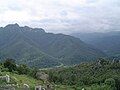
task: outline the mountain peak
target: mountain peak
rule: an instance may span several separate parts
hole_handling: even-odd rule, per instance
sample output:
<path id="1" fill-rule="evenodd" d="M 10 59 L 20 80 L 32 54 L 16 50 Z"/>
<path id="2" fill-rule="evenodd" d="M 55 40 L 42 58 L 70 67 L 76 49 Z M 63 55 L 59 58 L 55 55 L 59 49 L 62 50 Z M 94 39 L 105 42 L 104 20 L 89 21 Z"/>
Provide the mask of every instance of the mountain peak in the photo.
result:
<path id="1" fill-rule="evenodd" d="M 14 28 L 12 27 L 16 28 L 19 28 L 20 26 L 16 23 L 14 24 L 9 24 L 6 26 L 4 27 L 7 28 Z"/>
<path id="2" fill-rule="evenodd" d="M 19 26 L 16 22 L 15 24 L 9 24 L 4 27 L 2 27 L 0 28 L 4 28 L 8 30 L 28 30 L 32 31 L 30 30 L 37 32 L 44 32 L 45 33 L 44 29 L 40 28 L 32 28 L 28 26 L 22 26 L 24 27 Z"/>

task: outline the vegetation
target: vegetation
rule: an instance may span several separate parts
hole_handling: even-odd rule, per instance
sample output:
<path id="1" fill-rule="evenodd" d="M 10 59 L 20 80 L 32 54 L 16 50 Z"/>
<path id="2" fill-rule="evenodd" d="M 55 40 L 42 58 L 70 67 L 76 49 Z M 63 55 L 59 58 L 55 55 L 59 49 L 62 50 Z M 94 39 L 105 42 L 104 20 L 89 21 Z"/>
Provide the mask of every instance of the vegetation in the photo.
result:
<path id="1" fill-rule="evenodd" d="M 24 83 L 29 85 L 31 90 L 33 89 L 34 85 L 39 84 L 51 83 L 51 85 L 55 86 L 56 90 L 83 90 L 81 89 L 88 90 L 120 90 L 120 61 L 119 34 L 110 34 L 110 36 L 102 38 L 101 36 L 97 38 L 93 34 L 94 43 L 92 40 L 87 42 L 91 43 L 97 47 L 103 51 L 101 51 L 85 43 L 79 39 L 71 36 L 62 34 L 58 34 L 46 33 L 43 29 L 39 28 L 21 27 L 17 24 L 11 24 L 0 28 L 0 62 L 1 60 L 0 67 L 0 76 L 9 75 L 11 79 L 12 80 L 8 83 L 1 79 L 0 84 L 12 84 L 16 85 L 19 84 L 19 86 L 23 86 Z M 98 61 L 93 61 L 95 60 L 99 57 L 106 57 L 106 55 L 104 54 L 111 55 L 105 59 L 103 58 L 98 59 Z M 8 60 L 4 58 L 9 57 Z M 13 58 L 14 59 L 9 59 L 9 58 Z M 111 38 L 113 39 L 108 39 Z M 44 77 L 41 76 L 43 75 Z M 49 80 L 48 78 L 49 75 Z"/>
<path id="2" fill-rule="evenodd" d="M 74 33 L 71 35 L 79 38 L 85 42 L 92 45 L 101 50 L 106 54 L 110 56 L 112 55 L 112 56 L 116 55 L 114 56 L 119 55 L 120 57 L 120 31 L 109 31 L 111 32 L 98 33 L 100 32 L 96 33 L 80 33 L 76 32 L 78 33 Z"/>
<path id="3" fill-rule="evenodd" d="M 38 84 L 42 85 L 44 83 L 40 80 L 38 80 L 30 76 L 23 74 L 22 75 L 16 74 L 12 72 L 4 72 L 6 71 L 2 72 L 1 73 L 2 76 L 6 75 L 6 74 L 10 76 L 11 80 L 10 84 L 16 84 L 14 85 L 18 84 L 20 88 L 23 88 L 23 84 L 26 84 L 30 86 L 30 90 L 34 90 L 35 85 L 39 85 Z M 4 84 L 8 84 L 6 83 L 4 83 Z M 2 82 L 3 84 L 3 80 Z M 1 86 L 1 83 L 0 84 Z"/>
<path id="4" fill-rule="evenodd" d="M 42 80 L 40 80 L 36 79 L 36 74 L 38 70 L 39 69 L 34 68 L 30 68 L 23 64 L 18 65 L 14 62 L 16 61 L 12 59 L 7 59 L 2 63 L 0 65 L 0 76 L 5 76 L 6 74 L 10 76 L 10 82 L 8 83 L 4 81 L 1 79 L 0 80 L 0 85 L 12 84 L 17 85 L 18 83 L 19 87 L 19 88 L 23 88 L 23 85 L 26 84 L 30 86 L 30 90 L 34 90 L 34 86 L 39 84 L 43 85 L 44 84 Z"/>
<path id="5" fill-rule="evenodd" d="M 78 64 L 83 61 L 93 60 L 94 59 L 100 56 L 100 57 L 105 55 L 103 52 L 85 43 L 79 39 L 68 35 L 60 34 L 46 33 L 43 29 L 39 28 L 32 28 L 25 26 L 26 27 L 21 27 L 17 24 L 11 24 L 4 27 L 0 28 L 0 60 L 5 60 L 3 59 L 8 57 L 16 60 L 16 63 L 19 63 L 28 65 L 32 67 L 44 68 L 53 67 L 61 65 L 61 63 L 65 65 L 71 65 Z"/>
<path id="6" fill-rule="evenodd" d="M 79 87 L 84 86 L 88 86 L 90 88 L 94 88 L 92 89 L 86 89 L 89 90 L 100 90 L 99 88 L 104 88 L 102 89 L 101 90 L 120 90 L 120 62 L 118 61 L 112 61 L 106 60 L 101 58 L 101 59 L 96 62 L 86 63 L 82 63 L 79 65 L 73 67 L 69 67 L 61 68 L 52 69 L 48 71 L 50 79 L 50 82 L 54 82 L 56 84 L 71 86 L 75 86 L 76 88 Z"/>
<path id="7" fill-rule="evenodd" d="M 80 90 L 83 88 L 86 90 L 119 90 L 120 88 L 120 64 L 118 60 L 114 61 L 111 61 L 100 58 L 98 61 L 89 63 L 81 63 L 80 65 L 76 65 L 72 67 L 61 67 L 50 69 L 42 70 L 42 72 L 48 73 L 49 77 L 49 81 L 50 83 L 55 85 L 56 90 Z M 10 75 L 12 82 L 10 83 L 14 84 L 18 84 L 21 86 L 25 83 L 29 85 L 31 88 L 31 90 L 34 86 L 35 85 L 39 83 L 39 84 L 43 84 L 45 83 L 41 80 L 37 80 L 36 74 L 38 71 L 38 69 L 34 68 L 27 67 L 27 66 L 23 64 L 17 65 L 13 59 L 6 59 L 2 64 L 1 62 L 0 69 L 0 75 L 6 75 L 6 74 Z M 5 83 L 0 81 L 1 85 L 3 83 Z"/>
<path id="8" fill-rule="evenodd" d="M 1 64 L 1 72 L 9 72 L 21 75 L 27 75 L 31 77 L 36 78 L 36 74 L 38 71 L 39 70 L 35 68 L 31 68 L 27 66 L 24 64 L 17 65 L 15 62 L 15 60 L 11 59 L 7 58 L 9 59 L 7 59 L 2 63 Z"/>

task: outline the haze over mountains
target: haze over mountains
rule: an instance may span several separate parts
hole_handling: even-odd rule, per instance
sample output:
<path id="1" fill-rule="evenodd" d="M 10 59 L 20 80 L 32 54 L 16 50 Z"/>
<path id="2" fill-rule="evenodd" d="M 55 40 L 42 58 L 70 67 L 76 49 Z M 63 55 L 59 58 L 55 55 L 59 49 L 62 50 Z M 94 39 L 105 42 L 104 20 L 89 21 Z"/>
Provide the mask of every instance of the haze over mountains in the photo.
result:
<path id="1" fill-rule="evenodd" d="M 98 33 L 75 33 L 71 34 L 71 35 L 79 38 L 85 42 L 92 45 L 97 48 L 101 50 L 105 53 L 110 56 L 116 56 L 120 55 L 120 31 L 110 31 L 112 32 Z"/>
<path id="2" fill-rule="evenodd" d="M 67 65 L 71 65 L 78 64 L 83 61 L 93 60 L 93 59 L 104 56 L 106 55 L 101 51 L 85 43 L 79 39 L 68 35 L 60 34 L 47 33 L 41 28 L 31 28 L 27 26 L 21 27 L 17 24 L 10 24 L 8 25 L 0 28 L 0 57 L 1 59 L 8 58 L 12 58 L 17 60 L 17 62 L 22 63 L 28 64 L 29 66 L 42 67 L 49 67 L 58 66 L 62 64 Z"/>

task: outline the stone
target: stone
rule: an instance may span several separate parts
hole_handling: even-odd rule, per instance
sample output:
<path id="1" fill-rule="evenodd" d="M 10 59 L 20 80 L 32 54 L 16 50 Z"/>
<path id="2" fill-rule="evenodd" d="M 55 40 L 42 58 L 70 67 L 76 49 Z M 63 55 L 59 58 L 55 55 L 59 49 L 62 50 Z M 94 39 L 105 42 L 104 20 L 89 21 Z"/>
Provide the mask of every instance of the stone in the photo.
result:
<path id="1" fill-rule="evenodd" d="M 9 83 L 10 83 L 10 76 L 6 74 L 6 82 Z"/>
<path id="2" fill-rule="evenodd" d="M 40 84 L 39 86 L 35 86 L 35 90 L 42 90 L 42 86 Z"/>
<path id="3" fill-rule="evenodd" d="M 30 90 L 30 88 L 28 84 L 24 84 L 23 86 L 24 90 Z"/>
<path id="4" fill-rule="evenodd" d="M 36 73 L 36 74 L 37 79 L 44 80 L 42 81 L 47 81 L 49 77 L 46 73 L 40 71 Z"/>
<path id="5" fill-rule="evenodd" d="M 10 85 L 6 85 L 4 86 L 0 86 L 0 90 L 15 90 L 15 87 L 14 87 Z"/>
<path id="6" fill-rule="evenodd" d="M 7 81 L 5 82 L 10 83 L 10 76 L 6 74 L 6 76 L 0 76 L 0 80 Z"/>
<path id="7" fill-rule="evenodd" d="M 82 90 L 87 90 L 84 88 L 82 88 Z"/>
<path id="8" fill-rule="evenodd" d="M 52 86 L 54 85 L 48 84 L 47 83 L 46 88 L 45 90 L 54 90 L 56 89 Z"/>

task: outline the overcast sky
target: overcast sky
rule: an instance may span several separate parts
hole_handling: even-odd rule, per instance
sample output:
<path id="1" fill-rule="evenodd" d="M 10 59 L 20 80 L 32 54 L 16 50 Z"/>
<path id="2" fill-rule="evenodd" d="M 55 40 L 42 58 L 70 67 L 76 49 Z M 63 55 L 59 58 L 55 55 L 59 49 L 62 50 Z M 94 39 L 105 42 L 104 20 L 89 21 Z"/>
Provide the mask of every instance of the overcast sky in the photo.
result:
<path id="1" fill-rule="evenodd" d="M 111 31 L 120 30 L 120 0 L 0 0 L 0 26 L 5 26 L 5 25 L 13 23 L 17 23 L 21 26 L 28 25 L 26 26 L 35 27 L 40 27 L 45 29 L 46 31 L 51 32 L 64 33 L 81 32 L 96 32 Z"/>

